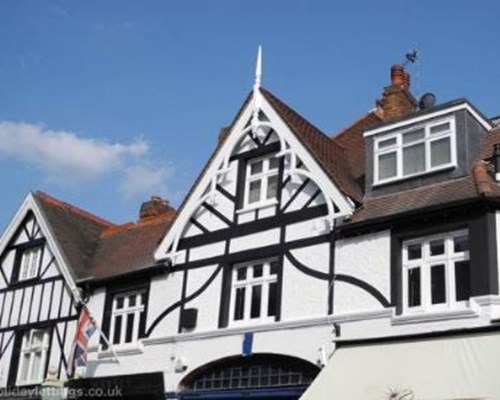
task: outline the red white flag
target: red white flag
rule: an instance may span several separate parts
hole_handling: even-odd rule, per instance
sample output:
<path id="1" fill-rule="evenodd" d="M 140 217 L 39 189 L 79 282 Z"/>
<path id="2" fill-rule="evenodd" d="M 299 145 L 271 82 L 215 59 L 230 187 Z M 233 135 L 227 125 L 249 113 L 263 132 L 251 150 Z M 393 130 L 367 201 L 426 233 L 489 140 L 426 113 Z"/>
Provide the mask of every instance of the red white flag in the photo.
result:
<path id="1" fill-rule="evenodd" d="M 67 373 L 69 377 L 72 377 L 77 367 L 82 366 L 87 366 L 87 354 L 88 342 L 90 338 L 97 329 L 96 325 L 89 313 L 88 309 L 84 305 L 81 311 L 73 344 L 67 368 Z"/>

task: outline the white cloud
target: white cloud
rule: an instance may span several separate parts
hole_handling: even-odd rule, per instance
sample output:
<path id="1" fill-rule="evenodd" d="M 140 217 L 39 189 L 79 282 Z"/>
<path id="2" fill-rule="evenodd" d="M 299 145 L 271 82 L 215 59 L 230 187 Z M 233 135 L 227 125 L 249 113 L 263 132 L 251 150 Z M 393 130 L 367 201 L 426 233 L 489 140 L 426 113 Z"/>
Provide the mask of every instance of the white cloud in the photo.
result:
<path id="1" fill-rule="evenodd" d="M 154 194 L 159 195 L 166 192 L 166 182 L 170 174 L 171 168 L 164 166 L 133 165 L 124 169 L 124 178 L 121 183 L 120 189 L 126 197 L 132 197 L 144 193 Z"/>
<path id="2" fill-rule="evenodd" d="M 107 141 L 83 137 L 69 131 L 56 131 L 48 129 L 41 125 L 18 122 L 0 122 L 0 157 L 6 157 L 38 169 L 48 181 L 62 185 L 77 185 L 105 178 L 117 173 L 121 180 L 119 185 L 123 192 L 130 196 L 156 189 L 164 188 L 168 168 L 151 165 L 148 146 L 142 138 L 128 144 L 107 142 Z"/>

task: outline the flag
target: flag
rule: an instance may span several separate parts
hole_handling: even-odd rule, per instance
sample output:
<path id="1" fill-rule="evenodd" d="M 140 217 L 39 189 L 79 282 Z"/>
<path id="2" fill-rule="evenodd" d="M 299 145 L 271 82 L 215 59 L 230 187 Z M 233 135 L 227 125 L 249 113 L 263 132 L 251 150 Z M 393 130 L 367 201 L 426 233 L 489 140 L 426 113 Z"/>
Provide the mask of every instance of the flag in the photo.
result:
<path id="1" fill-rule="evenodd" d="M 87 354 L 88 342 L 90 338 L 97 329 L 96 325 L 89 313 L 88 309 L 84 306 L 81 311 L 74 340 L 73 343 L 67 369 L 68 376 L 70 377 L 74 374 L 76 367 L 87 365 Z"/>

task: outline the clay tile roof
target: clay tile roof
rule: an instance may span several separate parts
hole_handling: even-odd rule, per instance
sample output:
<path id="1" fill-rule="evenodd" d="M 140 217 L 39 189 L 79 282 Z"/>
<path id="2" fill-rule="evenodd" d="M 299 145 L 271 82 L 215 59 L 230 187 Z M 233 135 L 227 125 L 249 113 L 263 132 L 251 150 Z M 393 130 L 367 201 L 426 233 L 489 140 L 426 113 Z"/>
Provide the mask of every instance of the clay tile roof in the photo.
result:
<path id="1" fill-rule="evenodd" d="M 261 92 L 291 130 L 295 133 L 298 138 L 307 149 L 315 158 L 327 174 L 334 182 L 344 194 L 359 202 L 361 201 L 363 194 L 362 190 L 355 180 L 349 166 L 344 149 L 342 146 L 331 139 L 320 130 L 266 89 L 260 88 Z"/>
<path id="2" fill-rule="evenodd" d="M 104 279 L 155 266 L 154 252 L 163 236 L 169 228 L 176 215 L 174 211 L 159 216 L 144 218 L 135 223 L 116 225 L 103 219 L 42 192 L 35 192 L 34 197 L 42 211 L 54 235 L 58 245 L 68 262 L 70 268 L 76 279 L 92 278 L 97 279 Z"/>
<path id="3" fill-rule="evenodd" d="M 365 198 L 364 204 L 353 214 L 351 222 L 359 222 L 377 219 L 435 207 L 451 205 L 452 203 L 489 197 L 500 197 L 500 188 L 490 174 L 490 165 L 482 160 L 478 160 L 474 164 L 470 175 L 463 177 L 410 190 L 393 194 L 371 198 Z"/>
<path id="4" fill-rule="evenodd" d="M 493 154 L 494 147 L 496 144 L 500 144 L 500 127 L 495 127 L 497 128 L 492 129 L 486 136 L 483 141 L 481 149 L 481 154 L 480 158 L 483 159 L 489 159 Z"/>
<path id="5" fill-rule="evenodd" d="M 103 279 L 151 267 L 155 265 L 154 253 L 161 240 L 171 225 L 175 214 L 172 213 L 150 218 L 146 220 L 140 220 L 136 223 L 130 223 L 115 227 L 112 227 L 102 232 L 97 245 L 95 251 L 92 261 L 86 270 L 86 277 L 91 277 L 97 279 Z"/>
<path id="6" fill-rule="evenodd" d="M 342 146 L 345 150 L 346 157 L 354 177 L 356 180 L 360 180 L 365 174 L 365 141 L 363 135 L 363 133 L 366 128 L 382 121 L 375 111 L 371 111 L 360 118 L 348 127 L 331 137 L 334 141 Z"/>
<path id="7" fill-rule="evenodd" d="M 49 224 L 55 239 L 76 277 L 79 278 L 85 274 L 85 270 L 90 261 L 101 233 L 106 229 L 113 226 L 112 223 L 76 207 L 55 198 L 45 193 L 39 191 L 33 194 L 34 198 Z"/>

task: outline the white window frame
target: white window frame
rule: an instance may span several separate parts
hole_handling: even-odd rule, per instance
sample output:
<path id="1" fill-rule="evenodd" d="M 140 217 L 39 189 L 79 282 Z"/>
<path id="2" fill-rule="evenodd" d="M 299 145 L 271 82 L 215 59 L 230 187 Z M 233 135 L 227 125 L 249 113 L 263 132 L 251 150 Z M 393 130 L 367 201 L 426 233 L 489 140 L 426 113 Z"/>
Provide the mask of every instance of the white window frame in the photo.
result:
<path id="1" fill-rule="evenodd" d="M 19 276 L 18 280 L 21 281 L 32 279 L 38 276 L 39 267 L 41 262 L 42 252 L 43 246 L 37 245 L 38 246 L 29 247 L 23 250 L 20 265 Z"/>
<path id="2" fill-rule="evenodd" d="M 17 375 L 17 385 L 25 385 L 38 384 L 42 382 L 44 378 L 49 348 L 50 338 L 50 329 L 33 329 L 23 334 L 21 350 L 19 356 L 19 361 Z M 40 370 L 37 372 L 33 370 L 35 357 L 37 353 L 41 353 L 40 364 Z M 35 346 L 33 343 L 33 338 L 36 333 L 42 333 L 43 337 L 40 345 Z M 28 363 L 27 378 L 23 381 L 21 378 L 26 361 Z"/>
<path id="3" fill-rule="evenodd" d="M 423 175 L 457 166 L 456 135 L 456 125 L 454 116 L 448 118 L 436 120 L 424 124 L 414 125 L 403 130 L 377 137 L 374 141 L 374 167 L 373 186 L 378 185 L 418 176 Z M 403 149 L 421 143 L 425 144 L 425 169 L 421 171 L 405 175 L 403 171 L 404 162 L 403 157 Z M 433 167 L 431 165 L 431 145 L 434 141 L 450 137 L 450 162 Z M 379 179 L 379 157 L 391 153 L 396 153 L 396 175 L 385 179 Z M 403 145 L 403 135 L 415 130 L 424 129 L 425 134 L 424 138 Z M 431 134 L 431 128 L 446 123 L 450 124 L 449 130 L 442 132 Z M 396 140 L 395 144 L 384 148 L 380 148 L 380 143 L 394 138 Z"/>
<path id="4" fill-rule="evenodd" d="M 271 274 L 271 264 L 278 263 L 278 259 L 272 258 L 237 264 L 233 268 L 232 273 L 230 303 L 229 311 L 230 313 L 229 317 L 230 325 L 246 325 L 250 323 L 268 323 L 276 321 L 276 315 L 272 316 L 268 316 L 269 296 L 269 291 L 270 285 L 274 283 L 278 286 L 278 277 L 279 271 L 275 274 Z M 261 285 L 261 300 L 259 317 L 251 318 L 252 287 Z M 245 288 L 244 309 L 243 319 L 235 320 L 236 295 L 239 288 Z M 253 271 L 254 267 L 262 264 L 262 277 L 253 278 Z M 246 278 L 243 280 L 238 280 L 238 270 L 246 267 Z M 279 305 L 279 300 L 277 297 L 276 300 Z M 276 297 L 280 294 L 276 292 Z"/>
<path id="5" fill-rule="evenodd" d="M 139 340 L 140 318 L 142 313 L 145 312 L 146 294 L 147 296 L 146 289 L 139 290 L 134 290 L 115 294 L 113 297 L 112 304 L 109 339 L 113 346 L 125 346 L 137 344 Z M 128 320 L 128 315 L 134 314 L 132 333 L 132 340 L 126 343 L 126 336 Z M 120 339 L 118 343 L 114 343 L 114 336 L 116 328 L 116 317 L 121 315 L 121 324 Z M 135 296 L 135 306 L 130 306 L 129 304 L 131 296 Z M 119 299 L 123 299 L 123 307 L 118 309 L 118 303 Z M 144 296 L 144 302 L 142 302 L 142 296 Z"/>
<path id="6" fill-rule="evenodd" d="M 246 165 L 245 184 L 244 205 L 244 209 L 254 208 L 277 203 L 278 187 L 276 197 L 268 199 L 267 196 L 269 178 L 274 176 L 279 177 L 279 163 L 280 159 L 276 157 L 276 153 L 272 153 L 261 157 L 250 159 L 248 160 Z M 250 202 L 250 184 L 256 181 L 261 181 L 260 199 L 256 201 Z M 262 161 L 263 163 L 262 172 L 254 175 L 251 174 L 251 169 L 252 165 Z M 275 158 L 278 162 L 278 167 L 274 169 L 270 169 L 270 160 Z M 281 183 L 277 182 L 277 186 Z"/>
<path id="7" fill-rule="evenodd" d="M 467 235 L 470 241 L 470 237 L 467 230 L 460 230 L 458 231 L 448 232 L 404 241 L 402 247 L 402 281 L 403 313 L 408 314 L 430 312 L 437 311 L 462 310 L 468 308 L 469 304 L 468 300 L 456 301 L 456 292 L 455 263 L 462 261 L 470 261 L 470 251 L 458 252 L 454 252 L 454 238 Z M 432 304 L 431 293 L 431 270 L 432 266 L 443 264 L 445 269 L 445 295 L 446 301 L 439 304 Z M 409 306 L 408 298 L 409 294 L 409 286 L 408 271 L 414 268 L 420 268 L 420 306 Z M 430 253 L 430 241 L 444 240 L 445 246 L 444 254 L 432 256 Z M 421 244 L 421 258 L 409 260 L 408 253 L 409 245 Z"/>

